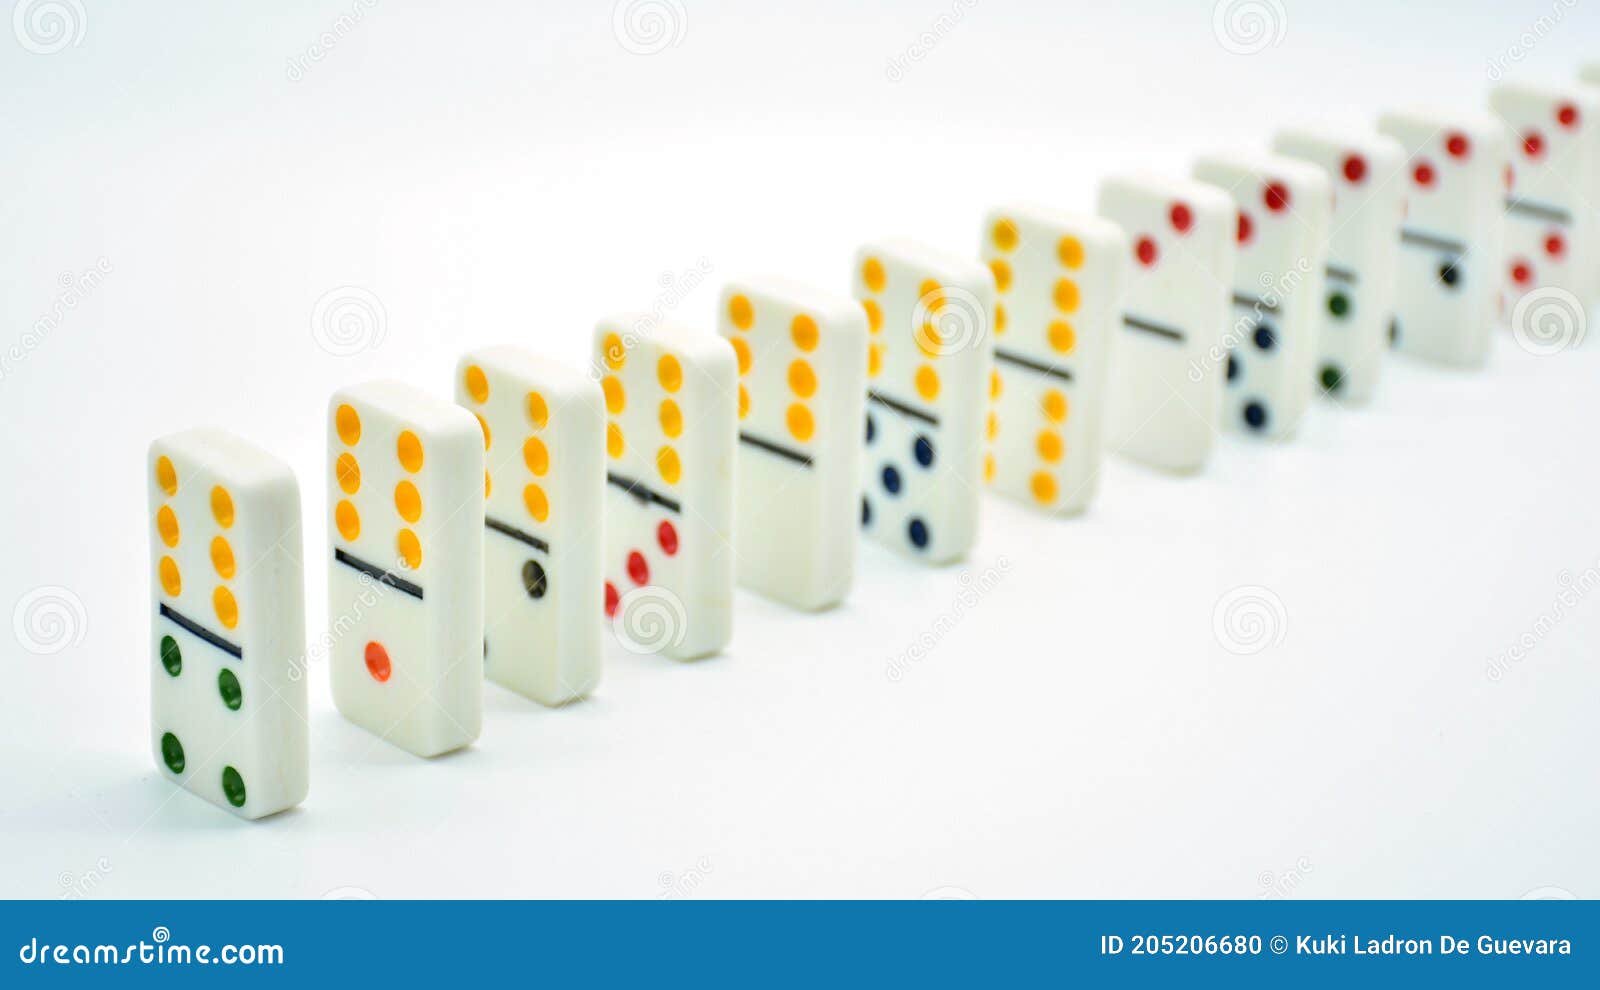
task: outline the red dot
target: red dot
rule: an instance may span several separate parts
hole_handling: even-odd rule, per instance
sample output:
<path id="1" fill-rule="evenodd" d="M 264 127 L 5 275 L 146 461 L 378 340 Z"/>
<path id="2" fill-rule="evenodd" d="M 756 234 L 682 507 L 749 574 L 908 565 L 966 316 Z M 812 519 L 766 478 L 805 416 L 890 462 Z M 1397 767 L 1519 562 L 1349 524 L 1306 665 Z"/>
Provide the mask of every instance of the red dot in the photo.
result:
<path id="1" fill-rule="evenodd" d="M 616 588 L 611 582 L 607 581 L 605 585 L 604 607 L 607 617 L 614 617 L 618 609 L 620 597 Z"/>
<path id="2" fill-rule="evenodd" d="M 1355 153 L 1346 157 L 1343 163 L 1343 173 L 1348 182 L 1358 183 L 1363 180 L 1367 172 L 1367 165 L 1363 158 Z"/>
<path id="3" fill-rule="evenodd" d="M 678 535 L 670 521 L 662 521 L 659 525 L 657 531 L 658 542 L 663 552 L 669 556 L 675 555 L 679 547 Z"/>
<path id="4" fill-rule="evenodd" d="M 1504 180 L 1506 188 L 1510 190 L 1514 187 L 1515 181 L 1515 175 L 1514 168 L 1510 165 L 1506 165 L 1504 173 Z"/>
<path id="5" fill-rule="evenodd" d="M 1290 194 L 1288 189 L 1282 182 L 1271 182 L 1264 188 L 1263 197 L 1266 206 L 1270 212 L 1281 212 L 1289 206 L 1290 200 Z"/>
<path id="6" fill-rule="evenodd" d="M 392 674 L 392 668 L 389 656 L 385 648 L 375 640 L 366 645 L 364 654 L 365 664 L 371 676 L 380 683 L 387 682 Z"/>
<path id="7" fill-rule="evenodd" d="M 1139 238 L 1136 244 L 1136 257 L 1141 264 L 1147 266 L 1153 265 L 1157 259 L 1158 253 L 1156 244 L 1154 240 L 1146 236 Z"/>
<path id="8" fill-rule="evenodd" d="M 1523 137 L 1523 148 L 1526 155 L 1531 158 L 1537 158 L 1544 150 L 1544 140 L 1538 132 L 1530 131 Z"/>
<path id="9" fill-rule="evenodd" d="M 1453 133 L 1447 137 L 1446 147 L 1448 152 L 1453 158 L 1464 159 L 1470 154 L 1470 142 L 1465 135 L 1458 133 Z"/>
<path id="10" fill-rule="evenodd" d="M 637 551 L 629 552 L 627 560 L 627 571 L 629 576 L 636 584 L 644 585 L 649 583 L 649 571 L 647 563 L 642 554 Z"/>
<path id="11" fill-rule="evenodd" d="M 1193 216 L 1191 208 L 1186 204 L 1180 202 L 1172 205 L 1169 212 L 1170 221 L 1175 230 L 1181 234 L 1187 233 L 1193 225 Z"/>
<path id="12" fill-rule="evenodd" d="M 1551 234 L 1547 236 L 1544 244 L 1546 252 L 1552 257 L 1559 258 L 1565 253 L 1565 245 L 1564 240 L 1560 234 Z"/>
<path id="13" fill-rule="evenodd" d="M 1238 215 L 1236 237 L 1238 242 L 1242 244 L 1248 241 L 1251 236 L 1253 229 L 1253 224 L 1248 215 L 1241 211 Z"/>
<path id="14" fill-rule="evenodd" d="M 1568 103 L 1560 106 L 1557 111 L 1557 119 L 1561 126 L 1569 128 L 1575 127 L 1579 121 L 1579 112 L 1575 105 Z"/>
<path id="15" fill-rule="evenodd" d="M 1520 285 L 1526 285 L 1531 281 L 1532 273 L 1530 266 L 1524 262 L 1518 261 L 1513 264 L 1511 270 L 1511 276 L 1514 282 Z"/>
<path id="16" fill-rule="evenodd" d="M 1423 187 L 1431 187 L 1434 183 L 1436 176 L 1433 166 L 1427 162 L 1420 162 L 1415 165 L 1413 172 L 1413 177 L 1416 184 Z"/>

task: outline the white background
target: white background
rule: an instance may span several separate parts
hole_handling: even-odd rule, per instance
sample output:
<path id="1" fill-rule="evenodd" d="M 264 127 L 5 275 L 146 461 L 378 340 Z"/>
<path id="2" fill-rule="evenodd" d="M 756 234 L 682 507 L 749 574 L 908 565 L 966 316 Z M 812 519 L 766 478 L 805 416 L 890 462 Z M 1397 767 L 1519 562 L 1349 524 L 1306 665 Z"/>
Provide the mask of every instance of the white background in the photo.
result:
<path id="1" fill-rule="evenodd" d="M 804 618 L 740 592 L 733 648 L 691 666 L 611 649 L 603 687 L 590 702 L 550 711 L 489 685 L 484 736 L 470 751 L 425 763 L 377 741 L 333 712 L 324 668 L 312 672 L 313 785 L 304 807 L 252 826 L 160 780 L 147 747 L 148 528 L 143 453 L 153 436 L 205 422 L 231 428 L 289 459 L 302 480 L 308 548 L 323 546 L 323 404 L 335 385 L 390 374 L 448 395 L 454 358 L 466 347 L 504 340 L 581 361 L 593 321 L 609 309 L 648 307 L 699 264 L 711 273 L 671 314 L 707 328 L 722 279 L 773 270 L 845 292 L 852 249 L 865 238 L 901 233 L 972 253 L 984 209 L 1017 198 L 1087 210 L 1099 176 L 1130 165 L 1181 173 L 1202 150 L 1261 145 L 1283 123 L 1364 123 L 1395 102 L 1481 105 L 1497 58 L 1512 78 L 1568 80 L 1600 31 L 1594 10 L 1547 2 L 1437 5 L 1267 3 L 1269 45 L 1241 56 L 1218 41 L 1211 2 L 1119 4 L 1002 0 L 859 2 L 665 4 L 669 45 L 655 54 L 615 26 L 611 4 L 119 3 L 79 0 L 62 49 L 0 24 L 2 348 L 32 340 L 2 377 L 0 619 L 42 587 L 67 604 L 66 628 L 38 654 L 40 632 L 0 635 L 0 893 L 13 896 L 320 896 L 343 887 L 396 896 L 916 896 L 950 886 L 978 896 L 1518 896 L 1539 886 L 1597 894 L 1600 594 L 1554 610 L 1563 585 L 1600 579 L 1595 423 L 1600 416 L 1600 346 L 1535 357 L 1501 333 L 1489 369 L 1466 375 L 1393 359 L 1375 404 L 1358 412 L 1319 404 L 1290 447 L 1225 439 L 1204 476 L 1177 480 L 1113 459 L 1089 515 L 1055 522 L 990 498 L 980 543 L 967 565 L 930 572 L 864 547 L 855 594 L 841 610 Z M 372 294 L 383 313 L 353 356 L 331 355 L 312 332 L 316 302 L 345 286 Z M 1239 587 L 1268 602 L 1266 649 L 1235 656 L 1213 634 L 1218 603 Z M 111 270 L 41 338 L 30 329 L 65 296 L 60 280 L 103 262 Z M 309 629 L 325 623 L 323 567 L 308 571 Z M 962 598 L 986 572 L 994 590 Z M 1494 664 L 1522 640 L 1526 659 Z"/>

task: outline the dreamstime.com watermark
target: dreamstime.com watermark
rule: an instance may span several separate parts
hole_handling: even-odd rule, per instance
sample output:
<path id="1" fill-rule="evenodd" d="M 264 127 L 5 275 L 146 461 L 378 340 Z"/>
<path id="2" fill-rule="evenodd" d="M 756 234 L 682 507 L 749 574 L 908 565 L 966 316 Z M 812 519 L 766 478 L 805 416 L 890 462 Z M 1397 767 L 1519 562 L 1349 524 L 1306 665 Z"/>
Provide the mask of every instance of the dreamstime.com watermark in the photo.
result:
<path id="1" fill-rule="evenodd" d="M 885 666 L 885 676 L 892 683 L 898 683 L 906 677 L 913 667 L 925 660 L 945 637 L 1003 581 L 1011 569 L 1009 557 L 1002 555 L 991 565 L 975 576 L 971 570 L 963 570 L 958 577 L 958 590 L 948 605 L 937 615 L 932 623 L 921 631 L 902 653 L 888 660 Z"/>
<path id="2" fill-rule="evenodd" d="M 78 274 L 63 272 L 57 278 L 58 289 L 50 305 L 19 338 L 0 354 L 0 382 L 9 376 L 60 327 L 67 313 L 75 309 L 101 286 L 104 280 L 114 269 L 110 261 L 102 256 L 92 267 Z"/>
<path id="3" fill-rule="evenodd" d="M 1258 890 L 1257 899 L 1285 899 L 1290 897 L 1302 886 L 1307 876 L 1314 870 L 1309 857 L 1300 856 L 1292 868 L 1280 874 L 1269 870 L 1262 871 L 1257 878 Z"/>
<path id="4" fill-rule="evenodd" d="M 286 77 L 291 82 L 297 82 L 304 78 L 311 66 L 322 61 L 362 22 L 367 12 L 378 5 L 379 0 L 355 0 L 349 12 L 342 14 L 301 53 L 289 57 L 286 61 Z"/>
<path id="5" fill-rule="evenodd" d="M 58 878 L 58 884 L 61 890 L 59 900 L 75 900 L 88 897 L 114 869 L 108 858 L 101 856 L 95 863 L 91 869 L 77 873 L 63 871 Z"/>
<path id="6" fill-rule="evenodd" d="M 679 307 L 686 298 L 715 271 L 710 259 L 701 256 L 693 267 L 677 272 L 667 271 L 658 276 L 659 291 L 652 301 L 650 308 L 637 316 L 629 327 L 623 329 L 616 340 L 608 344 L 606 353 L 596 356 L 590 366 L 591 377 L 598 381 L 610 373 L 610 366 L 621 361 L 625 354 L 663 323 L 668 315 Z"/>
<path id="7" fill-rule="evenodd" d="M 1276 276 L 1269 272 L 1263 272 L 1259 279 L 1263 294 L 1250 300 L 1250 311 L 1248 315 L 1240 315 L 1225 333 L 1220 343 L 1212 346 L 1199 361 L 1190 361 L 1187 376 L 1192 383 L 1199 383 L 1214 369 L 1226 362 L 1231 351 L 1243 344 L 1252 341 L 1257 331 L 1265 327 L 1267 333 L 1277 333 L 1272 320 L 1282 311 L 1285 301 L 1314 269 L 1310 259 L 1301 256 L 1293 267 Z M 1236 295 L 1236 304 L 1244 297 Z M 1274 341 L 1267 346 L 1274 346 L 1279 342 Z"/>
<path id="8" fill-rule="evenodd" d="M 652 55 L 680 45 L 686 36 L 688 27 L 688 14 L 683 4 L 677 0 L 617 0 L 613 10 L 613 33 L 620 46 L 632 55 Z"/>
<path id="9" fill-rule="evenodd" d="M 1514 340 L 1524 351 L 1537 356 L 1548 356 L 1581 345 L 1586 335 L 1587 323 L 1587 308 L 1576 295 L 1559 287 L 1545 286 L 1531 290 L 1520 297 L 1513 306 L 1510 323 Z"/>
<path id="10" fill-rule="evenodd" d="M 49 585 L 35 588 L 24 594 L 15 604 L 12 617 L 13 634 L 18 643 L 28 652 L 37 655 L 52 655 L 81 644 L 86 636 L 88 627 L 87 611 L 81 598 L 72 590 L 63 586 Z"/>
<path id="11" fill-rule="evenodd" d="M 1287 12 L 1281 0 L 1218 0 L 1213 8 L 1212 27 L 1214 36 L 1224 50 L 1234 55 L 1254 55 L 1281 44 L 1289 29 Z"/>
<path id="12" fill-rule="evenodd" d="M 1553 0 L 1547 13 L 1538 17 L 1502 52 L 1489 58 L 1486 63 L 1486 76 L 1492 82 L 1498 82 L 1503 79 L 1508 68 L 1524 60 L 1540 42 L 1552 32 L 1564 20 L 1566 13 L 1576 7 L 1578 0 Z"/>
<path id="13" fill-rule="evenodd" d="M 312 641 L 307 651 L 291 663 L 288 675 L 290 681 L 297 682 L 308 673 L 313 664 L 325 661 L 330 657 L 334 647 L 352 633 L 361 633 L 363 617 L 375 609 L 394 588 L 390 583 L 363 571 L 357 574 L 358 588 L 349 605 L 329 622 L 326 629 Z M 402 575 L 409 570 L 402 559 L 397 562 L 393 574 Z"/>
<path id="14" fill-rule="evenodd" d="M 666 900 L 682 899 L 690 896 L 709 878 L 713 871 L 713 867 L 709 858 L 701 856 L 692 867 L 679 873 L 664 871 L 657 876 L 658 889 L 657 899 Z"/>
<path id="15" fill-rule="evenodd" d="M 32 966 L 209 965 L 238 965 L 271 966 L 284 965 L 284 948 L 278 944 L 240 945 L 230 943 L 215 947 L 205 944 L 194 946 L 172 943 L 169 928 L 157 925 L 151 932 L 149 943 L 142 939 L 124 946 L 112 943 L 88 944 L 42 944 L 36 936 L 20 946 L 17 956 L 22 964 Z"/>
<path id="16" fill-rule="evenodd" d="M 314 303 L 310 324 L 313 339 L 322 350 L 336 357 L 349 357 L 381 346 L 387 335 L 387 311 L 380 298 L 368 290 L 357 286 L 345 285 L 327 291 Z"/>
<path id="17" fill-rule="evenodd" d="M 1228 652 L 1241 656 L 1254 655 L 1283 642 L 1287 635 L 1288 613 L 1284 602 L 1274 591 L 1263 586 L 1247 585 L 1234 588 L 1220 597 L 1213 609 L 1213 633 L 1218 643 Z"/>
<path id="18" fill-rule="evenodd" d="M 29 53 L 44 55 L 54 54 L 82 44 L 87 30 L 87 14 L 80 0 L 16 0 L 13 10 L 13 32 L 18 43 Z"/>
<path id="19" fill-rule="evenodd" d="M 1558 589 L 1548 610 L 1540 613 L 1533 622 L 1506 650 L 1488 660 L 1486 666 L 1486 675 L 1490 681 L 1499 682 L 1514 667 L 1522 663 L 1550 633 L 1557 626 L 1600 584 L 1600 561 L 1574 576 L 1570 571 L 1562 571 L 1557 577 Z"/>
<path id="20" fill-rule="evenodd" d="M 941 14 L 914 38 L 905 50 L 889 57 L 886 62 L 884 75 L 889 82 L 896 83 L 902 80 L 912 66 L 928 57 L 941 41 L 959 25 L 969 11 L 978 5 L 979 0 L 953 0 L 948 12 Z"/>

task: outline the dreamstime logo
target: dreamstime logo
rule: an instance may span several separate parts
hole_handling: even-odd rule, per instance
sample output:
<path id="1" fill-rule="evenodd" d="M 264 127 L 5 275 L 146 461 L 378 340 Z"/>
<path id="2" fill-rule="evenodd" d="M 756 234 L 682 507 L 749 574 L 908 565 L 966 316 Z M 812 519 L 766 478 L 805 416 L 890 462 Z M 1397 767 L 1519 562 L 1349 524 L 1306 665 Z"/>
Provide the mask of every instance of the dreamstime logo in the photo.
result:
<path id="1" fill-rule="evenodd" d="M 24 49 L 35 54 L 54 54 L 67 48 L 80 46 L 86 32 L 87 16 L 80 0 L 17 0 L 13 14 L 14 35 Z"/>
<path id="2" fill-rule="evenodd" d="M 1287 33 L 1287 13 L 1281 0 L 1218 0 L 1213 9 L 1213 32 L 1220 45 L 1232 55 L 1253 55 L 1280 44 Z"/>
<path id="3" fill-rule="evenodd" d="M 375 894 L 365 888 L 354 886 L 339 886 L 331 889 L 321 895 L 320 900 L 374 900 L 378 899 Z"/>
<path id="4" fill-rule="evenodd" d="M 687 629 L 687 615 L 682 601 L 670 591 L 654 584 L 632 590 L 621 597 L 612 624 L 613 633 L 624 648 L 635 654 L 649 654 L 675 648 L 683 642 Z"/>
<path id="5" fill-rule="evenodd" d="M 618 0 L 613 10 L 613 32 L 620 45 L 630 53 L 638 55 L 652 55 L 681 44 L 687 32 L 687 12 L 680 0 Z"/>
<path id="6" fill-rule="evenodd" d="M 914 338 L 922 351 L 932 357 L 947 356 L 982 344 L 989 332 L 989 311 L 973 293 L 960 288 L 941 287 L 932 289 L 918 297 L 912 316 Z"/>
<path id="7" fill-rule="evenodd" d="M 379 0 L 356 0 L 348 14 L 342 14 L 334 20 L 329 29 L 324 31 L 300 54 L 289 58 L 286 67 L 286 77 L 292 82 L 300 81 L 312 65 L 325 59 L 339 43 L 354 30 L 363 19 L 367 10 L 375 8 Z"/>
<path id="8" fill-rule="evenodd" d="M 921 31 L 904 51 L 888 58 L 885 68 L 885 78 L 893 84 L 903 79 L 912 65 L 926 58 L 945 37 L 961 22 L 968 11 L 977 6 L 978 0 L 953 0 L 950 11 L 940 15 L 925 29 Z"/>
<path id="9" fill-rule="evenodd" d="M 1564 570 L 1557 575 L 1558 590 L 1551 602 L 1550 610 L 1537 616 L 1533 623 L 1501 654 L 1490 659 L 1486 667 L 1486 675 L 1490 681 L 1498 682 L 1516 665 L 1524 661 L 1545 638 L 1590 594 L 1600 585 L 1600 561 L 1574 576 L 1570 571 Z"/>
<path id="10" fill-rule="evenodd" d="M 668 900 L 686 897 L 693 893 L 712 874 L 713 866 L 707 857 L 700 857 L 692 868 L 681 873 L 664 871 L 658 875 L 657 880 L 660 891 L 657 895 L 657 899 Z"/>
<path id="11" fill-rule="evenodd" d="M 61 888 L 60 900 L 73 900 L 87 897 L 114 868 L 107 857 L 100 857 L 95 863 L 93 868 L 80 874 L 63 871 L 58 878 L 58 883 Z"/>
<path id="12" fill-rule="evenodd" d="M 597 381 L 609 374 L 609 368 L 618 365 L 629 351 L 664 322 L 668 314 L 677 308 L 693 290 L 703 283 L 714 270 L 712 263 L 706 257 L 700 257 L 694 266 L 681 272 L 663 271 L 657 280 L 661 290 L 653 299 L 649 310 L 638 317 L 590 366 L 591 376 Z"/>
<path id="13" fill-rule="evenodd" d="M 336 357 L 352 356 L 362 351 L 375 349 L 383 343 L 387 332 L 387 312 L 381 300 L 373 293 L 363 288 L 347 285 L 330 290 L 322 295 L 314 305 L 311 321 L 312 336 L 320 348 Z"/>
<path id="14" fill-rule="evenodd" d="M 1236 588 L 1223 595 L 1216 603 L 1213 614 L 1213 632 L 1219 644 L 1235 655 L 1252 655 L 1282 643 L 1286 637 L 1288 616 L 1284 603 L 1276 593 L 1266 587 L 1249 585 Z"/>
<path id="15" fill-rule="evenodd" d="M 1259 890 L 1257 895 L 1258 899 L 1282 899 L 1291 896 L 1301 885 L 1309 873 L 1313 871 L 1313 867 L 1308 857 L 1301 856 L 1292 869 L 1282 874 L 1277 874 L 1269 870 L 1262 871 L 1257 878 Z"/>
<path id="16" fill-rule="evenodd" d="M 1220 343 L 1211 346 L 1199 361 L 1190 360 L 1187 375 L 1191 382 L 1200 383 L 1211 370 L 1225 364 L 1231 352 L 1246 342 L 1252 341 L 1258 329 L 1264 326 L 1272 333 L 1269 316 L 1283 309 L 1285 299 L 1298 287 L 1311 272 L 1313 267 L 1309 258 L 1303 256 L 1298 258 L 1294 266 L 1276 275 L 1265 270 L 1257 277 L 1263 294 L 1252 299 L 1236 295 L 1236 302 L 1244 300 L 1250 303 L 1250 312 L 1237 318 L 1225 332 Z"/>
<path id="17" fill-rule="evenodd" d="M 82 600 L 70 589 L 60 586 L 43 586 L 28 592 L 16 604 L 13 614 L 13 633 L 23 648 L 36 655 L 51 655 L 81 644 L 87 633 L 87 613 Z"/>
<path id="18" fill-rule="evenodd" d="M 944 901 L 963 900 L 974 900 L 978 899 L 976 894 L 965 888 L 957 886 L 942 886 L 930 890 L 921 895 L 920 900 L 940 900 Z"/>
<path id="19" fill-rule="evenodd" d="M 109 260 L 102 256 L 93 267 L 78 274 L 68 271 L 61 272 L 57 279 L 58 291 L 47 311 L 36 319 L 30 329 L 24 331 L 19 339 L 0 354 L 0 381 L 10 375 L 60 327 L 68 312 L 72 311 L 98 289 L 114 268 Z"/>
<path id="20" fill-rule="evenodd" d="M 1511 318 L 1511 329 L 1518 346 L 1529 353 L 1539 356 L 1554 354 L 1581 344 L 1585 335 L 1587 315 L 1584 305 L 1575 295 L 1559 287 L 1545 286 L 1528 291 L 1515 304 Z"/>
<path id="21" fill-rule="evenodd" d="M 1513 41 L 1504 52 L 1488 60 L 1486 75 L 1491 82 L 1498 82 L 1503 79 L 1510 64 L 1519 63 L 1547 36 L 1564 20 L 1566 12 L 1577 6 L 1577 0 L 1553 0 L 1550 6 L 1550 13 L 1539 17 Z"/>
<path id="22" fill-rule="evenodd" d="M 151 940 L 158 945 L 168 943 L 171 938 L 170 930 L 165 926 L 158 926 L 151 931 Z"/>
<path id="23" fill-rule="evenodd" d="M 1009 558 L 1002 555 L 994 564 L 975 576 L 970 570 L 963 570 L 958 577 L 958 589 L 949 606 L 940 613 L 929 626 L 922 630 L 904 652 L 888 661 L 885 667 L 885 676 L 892 683 L 900 683 L 913 667 L 923 661 L 969 612 L 976 608 L 1001 582 L 1009 572 L 1011 565 Z"/>

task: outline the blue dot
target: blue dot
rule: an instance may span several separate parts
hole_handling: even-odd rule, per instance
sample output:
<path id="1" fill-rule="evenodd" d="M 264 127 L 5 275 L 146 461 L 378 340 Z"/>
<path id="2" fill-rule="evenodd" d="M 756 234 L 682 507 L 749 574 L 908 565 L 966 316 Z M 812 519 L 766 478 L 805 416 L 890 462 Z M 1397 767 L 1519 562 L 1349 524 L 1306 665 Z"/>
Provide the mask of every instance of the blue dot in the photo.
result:
<path id="1" fill-rule="evenodd" d="M 919 549 L 924 549 L 928 544 L 930 536 L 926 525 L 921 519 L 911 518 L 908 527 L 908 535 L 912 544 Z"/>
<path id="2" fill-rule="evenodd" d="M 1263 324 L 1256 326 L 1253 337 L 1255 345 L 1263 351 L 1269 351 L 1274 348 L 1276 341 L 1275 332 L 1270 325 Z"/>
<path id="3" fill-rule="evenodd" d="M 876 432 L 874 420 L 870 413 L 866 416 L 865 431 L 865 443 L 870 444 L 874 442 Z"/>
<path id="4" fill-rule="evenodd" d="M 1266 427 L 1269 416 L 1266 408 L 1261 402 L 1251 401 L 1244 406 L 1243 414 L 1246 424 L 1254 430 L 1260 430 Z"/>
<path id="5" fill-rule="evenodd" d="M 882 486 L 891 494 L 898 494 L 901 487 L 901 480 L 899 472 L 892 466 L 885 466 L 882 471 Z"/>
<path id="6" fill-rule="evenodd" d="M 1239 364 L 1235 355 L 1230 352 L 1227 361 L 1227 369 L 1226 373 L 1228 382 L 1234 381 L 1240 373 Z"/>
<path id="7" fill-rule="evenodd" d="M 917 462 L 925 468 L 931 466 L 934 459 L 934 449 L 932 443 L 926 437 L 918 436 L 914 444 L 914 455 Z"/>
<path id="8" fill-rule="evenodd" d="M 870 525 L 872 518 L 872 512 L 870 500 L 863 495 L 861 507 L 861 525 L 865 527 Z"/>

